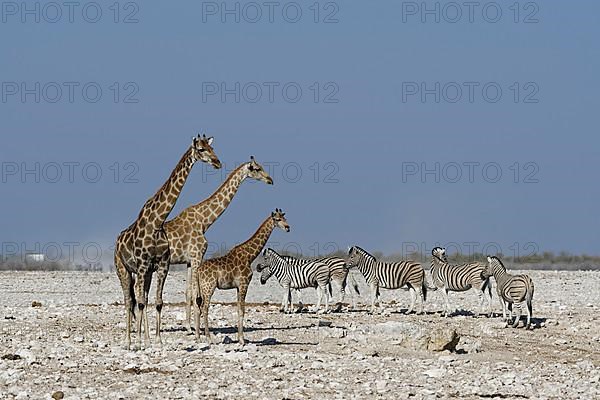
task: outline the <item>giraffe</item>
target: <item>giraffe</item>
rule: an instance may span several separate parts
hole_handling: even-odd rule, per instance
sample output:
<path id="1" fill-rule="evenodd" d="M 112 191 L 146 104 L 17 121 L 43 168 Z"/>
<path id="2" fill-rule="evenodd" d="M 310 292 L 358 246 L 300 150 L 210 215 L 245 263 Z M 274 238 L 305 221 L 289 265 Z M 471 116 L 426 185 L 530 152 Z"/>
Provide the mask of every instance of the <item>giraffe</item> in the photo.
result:
<path id="1" fill-rule="evenodd" d="M 172 209 L 194 164 L 198 160 L 209 163 L 215 168 L 220 168 L 221 164 L 212 147 L 213 138 L 199 135 L 194 137 L 192 143 L 180 160 L 165 183 L 151 198 L 146 201 L 137 218 L 130 226 L 119 234 L 115 246 L 115 267 L 122 286 L 127 317 L 127 349 L 131 348 L 131 319 L 133 314 L 137 324 L 138 348 L 141 348 L 142 319 L 144 322 L 145 342 L 149 341 L 148 327 L 146 313 L 147 295 L 151 284 L 152 274 L 155 270 L 158 276 L 166 275 L 168 269 L 169 247 L 164 227 L 165 221 Z M 156 327 L 156 337 L 159 343 L 162 343 L 160 335 L 160 321 L 162 306 L 162 286 L 157 284 L 156 299 L 157 318 Z"/>
<path id="2" fill-rule="evenodd" d="M 165 228 L 169 242 L 170 252 L 170 264 L 187 264 L 188 275 L 186 285 L 186 316 L 189 330 L 191 331 L 191 316 L 192 296 L 191 292 L 192 280 L 192 267 L 200 264 L 205 254 L 207 247 L 207 241 L 204 234 L 228 207 L 243 181 L 248 177 L 272 185 L 274 181 L 252 155 L 249 161 L 240 165 L 230 173 L 226 180 L 221 185 L 210 197 L 200 203 L 191 206 L 182 211 L 178 216 L 166 222 Z"/>
<path id="3" fill-rule="evenodd" d="M 240 344 L 245 344 L 243 333 L 243 323 L 245 311 L 245 299 L 248 287 L 253 275 L 251 264 L 260 253 L 275 227 L 282 229 L 289 233 L 290 228 L 281 209 L 276 209 L 261 225 L 251 238 L 233 248 L 224 256 L 207 260 L 193 270 L 193 283 L 196 296 L 196 304 L 198 308 L 195 314 L 195 321 L 196 339 L 200 338 L 200 315 L 203 315 L 205 334 L 208 340 L 212 342 L 208 325 L 208 312 L 211 298 L 216 288 L 224 290 L 237 288 L 238 322 L 238 339 Z"/>

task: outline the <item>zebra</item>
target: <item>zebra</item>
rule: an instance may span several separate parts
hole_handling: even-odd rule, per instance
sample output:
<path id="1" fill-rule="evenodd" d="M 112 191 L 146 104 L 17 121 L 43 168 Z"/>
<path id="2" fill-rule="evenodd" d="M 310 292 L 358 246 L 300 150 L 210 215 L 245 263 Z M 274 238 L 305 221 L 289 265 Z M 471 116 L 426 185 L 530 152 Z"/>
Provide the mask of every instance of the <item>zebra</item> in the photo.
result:
<path id="1" fill-rule="evenodd" d="M 456 291 L 461 292 L 474 288 L 478 290 L 478 295 L 481 301 L 482 308 L 486 299 L 488 304 L 489 317 L 492 313 L 491 296 L 491 288 L 489 278 L 485 278 L 481 275 L 487 267 L 485 264 L 477 262 L 455 265 L 448 264 L 445 248 L 438 247 L 434 247 L 432 251 L 431 272 L 433 283 L 436 287 L 440 289 L 445 301 L 444 316 L 448 316 L 450 309 L 450 305 L 448 291 Z M 487 288 L 488 295 L 487 298 L 485 293 Z"/>
<path id="2" fill-rule="evenodd" d="M 290 263 L 274 250 L 269 248 L 263 251 L 264 264 L 257 264 L 257 271 L 261 273 L 261 284 L 265 284 L 272 275 L 276 277 L 285 290 L 281 310 L 283 312 L 291 312 L 293 307 L 291 303 L 291 289 L 300 289 L 312 287 L 317 287 L 318 300 L 314 311 L 319 312 L 320 307 L 323 295 L 325 295 L 325 312 L 327 312 L 329 307 L 329 301 L 327 289 L 330 279 L 329 267 L 324 263 L 318 260 L 301 263 Z"/>
<path id="3" fill-rule="evenodd" d="M 345 268 L 345 261 L 343 258 L 330 256 L 332 257 L 321 257 L 314 260 L 315 261 L 319 261 L 324 263 L 329 267 L 330 275 L 330 282 L 328 286 L 330 297 L 332 294 L 331 281 L 335 282 L 339 286 L 340 298 L 336 311 L 340 311 L 345 298 L 348 279 L 350 280 L 350 284 L 354 292 L 351 297 L 353 310 L 356 306 L 356 296 L 360 296 L 358 285 L 355 279 L 348 269 Z M 309 260 L 296 258 L 289 256 L 282 256 L 290 264 L 296 264 L 309 262 Z M 301 292 L 298 289 L 299 297 Z"/>
<path id="4" fill-rule="evenodd" d="M 494 276 L 496 283 L 496 290 L 503 308 L 503 318 L 506 322 L 506 327 L 510 324 L 512 317 L 512 305 L 514 304 L 516 311 L 516 315 L 511 327 L 516 328 L 519 322 L 521 314 L 521 304 L 526 301 L 527 307 L 527 321 L 525 326 L 526 330 L 531 328 L 532 307 L 532 300 L 534 292 L 534 285 L 532 280 L 528 275 L 522 274 L 514 275 L 507 273 L 506 269 L 502 262 L 498 257 L 492 256 L 487 256 L 488 266 L 483 273 L 484 277 Z M 506 308 L 508 308 L 508 319 L 506 316 Z"/>
<path id="5" fill-rule="evenodd" d="M 411 304 L 407 312 L 412 314 L 415 303 L 417 291 L 420 297 L 420 309 L 419 313 L 423 313 L 423 304 L 426 299 L 427 289 L 436 289 L 426 285 L 424 277 L 425 275 L 421 264 L 413 261 L 404 261 L 389 263 L 377 261 L 375 257 L 356 245 L 349 249 L 348 258 L 346 262 L 346 268 L 350 269 L 356 267 L 361 272 L 370 288 L 371 294 L 371 313 L 375 312 L 375 303 L 380 294 L 379 288 L 394 289 L 398 289 L 407 284 L 411 294 Z"/>

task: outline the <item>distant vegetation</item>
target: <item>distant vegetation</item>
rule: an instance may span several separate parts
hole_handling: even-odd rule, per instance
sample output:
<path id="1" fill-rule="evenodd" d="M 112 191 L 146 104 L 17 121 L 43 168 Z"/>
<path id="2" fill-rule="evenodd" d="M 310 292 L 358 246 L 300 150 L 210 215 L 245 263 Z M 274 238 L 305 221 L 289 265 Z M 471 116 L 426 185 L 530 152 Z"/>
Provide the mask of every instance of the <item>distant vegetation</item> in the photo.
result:
<path id="1" fill-rule="evenodd" d="M 600 270 L 600 256 L 576 255 L 564 251 L 557 254 L 550 252 L 545 252 L 531 255 L 516 257 L 497 254 L 509 269 L 554 270 Z M 93 272 L 114 271 L 114 266 L 110 265 L 105 266 L 101 263 L 85 264 L 78 264 L 64 260 L 52 261 L 33 261 L 18 256 L 4 257 L 0 254 L 0 271 L 16 270 L 31 271 L 88 271 Z M 431 257 L 429 254 L 411 253 L 405 256 L 400 254 L 385 255 L 381 252 L 372 252 L 374 256 L 385 261 L 412 260 L 420 262 L 428 269 Z M 479 253 L 469 255 L 461 254 L 449 254 L 450 263 L 462 263 L 475 261 L 486 262 L 486 255 Z M 328 256 L 346 257 L 346 251 L 338 251 Z M 314 257 L 305 257 L 296 253 L 284 252 L 283 255 L 289 255 L 304 258 L 316 258 Z M 226 253 L 226 250 L 211 254 L 207 254 L 207 257 L 215 257 Z M 172 266 L 171 269 L 178 270 L 185 269 L 185 267 Z"/>
<path id="2" fill-rule="evenodd" d="M 77 264 L 65 260 L 37 261 L 27 260 L 26 257 L 15 256 L 7 257 L 0 256 L 0 271 L 18 270 L 25 271 L 85 271 L 98 272 L 103 271 L 103 267 L 102 263 Z"/>

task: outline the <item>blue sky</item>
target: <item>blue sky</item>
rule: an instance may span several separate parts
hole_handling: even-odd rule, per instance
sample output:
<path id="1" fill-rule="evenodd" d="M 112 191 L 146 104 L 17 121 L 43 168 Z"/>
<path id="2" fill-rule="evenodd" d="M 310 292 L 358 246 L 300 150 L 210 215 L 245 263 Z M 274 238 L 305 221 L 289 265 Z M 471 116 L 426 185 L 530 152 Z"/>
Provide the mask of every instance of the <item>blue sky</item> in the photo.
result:
<path id="1" fill-rule="evenodd" d="M 274 186 L 246 182 L 228 210 L 207 234 L 209 241 L 230 246 L 245 240 L 275 206 L 286 210 L 292 233 L 274 232 L 273 246 L 298 246 L 306 255 L 354 244 L 391 254 L 417 246 L 426 252 L 436 244 L 458 244 L 463 251 L 499 248 L 506 254 L 527 254 L 531 249 L 599 254 L 597 174 L 600 144 L 598 132 L 600 45 L 600 3 L 592 1 L 518 2 L 518 16 L 512 2 L 483 3 L 474 9 L 471 23 L 465 6 L 458 18 L 449 2 L 438 2 L 439 15 L 423 13 L 420 2 L 320 2 L 317 16 L 313 2 L 278 2 L 271 23 L 264 4 L 258 22 L 252 24 L 256 9 L 239 2 L 239 24 L 233 14 L 222 15 L 222 2 L 121 2 L 118 16 L 111 2 L 99 2 L 102 14 L 94 24 L 95 8 L 83 1 L 70 20 L 65 7 L 60 18 L 40 2 L 39 17 L 4 5 L 0 29 L 2 97 L 0 104 L 2 181 L 1 243 L 22 243 L 27 251 L 53 243 L 99 243 L 107 256 L 118 233 L 132 222 L 146 199 L 162 184 L 196 132 L 205 131 L 215 136 L 214 149 L 229 170 L 252 155 L 273 166 Z M 210 195 L 225 177 L 197 164 L 172 214 Z M 221 86 L 233 91 L 221 99 Z M 297 22 L 291 23 L 299 8 L 303 13 Z M 274 87 L 272 102 L 268 97 L 268 87 Z M 436 2 L 427 2 L 427 8 L 435 10 Z"/>

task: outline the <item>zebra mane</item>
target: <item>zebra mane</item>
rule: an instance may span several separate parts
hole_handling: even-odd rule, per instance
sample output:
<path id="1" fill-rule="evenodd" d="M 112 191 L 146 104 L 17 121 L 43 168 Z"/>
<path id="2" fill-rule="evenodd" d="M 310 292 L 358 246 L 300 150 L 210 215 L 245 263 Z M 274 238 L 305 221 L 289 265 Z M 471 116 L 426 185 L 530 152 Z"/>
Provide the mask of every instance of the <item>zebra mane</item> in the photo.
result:
<path id="1" fill-rule="evenodd" d="M 276 258 L 283 258 L 282 256 L 273 249 L 272 248 L 268 248 L 263 251 L 263 256 L 272 256 Z"/>
<path id="2" fill-rule="evenodd" d="M 368 257 L 374 259 L 376 258 L 371 254 L 362 248 L 358 246 L 353 246 L 358 252 L 360 255 Z"/>
<path id="3" fill-rule="evenodd" d="M 500 265 L 505 271 L 506 269 L 503 263 L 498 257 L 494 256 L 488 256 L 488 259 L 491 264 L 496 263 Z"/>

